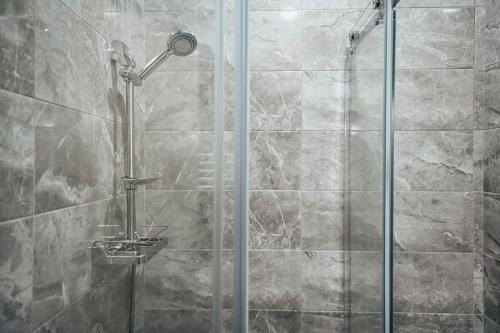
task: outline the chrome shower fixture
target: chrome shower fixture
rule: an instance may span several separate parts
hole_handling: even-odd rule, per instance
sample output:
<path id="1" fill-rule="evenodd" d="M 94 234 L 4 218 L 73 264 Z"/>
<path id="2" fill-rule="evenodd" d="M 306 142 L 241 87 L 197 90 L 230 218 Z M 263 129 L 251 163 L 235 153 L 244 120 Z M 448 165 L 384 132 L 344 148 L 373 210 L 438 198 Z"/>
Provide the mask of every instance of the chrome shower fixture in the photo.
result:
<path id="1" fill-rule="evenodd" d="M 187 32 L 177 31 L 171 35 L 168 41 L 167 49 L 163 51 L 149 62 L 145 67 L 139 74 L 141 80 L 145 79 L 152 73 L 172 55 L 179 56 L 187 56 L 194 52 L 197 46 L 197 40 L 195 36 Z"/>

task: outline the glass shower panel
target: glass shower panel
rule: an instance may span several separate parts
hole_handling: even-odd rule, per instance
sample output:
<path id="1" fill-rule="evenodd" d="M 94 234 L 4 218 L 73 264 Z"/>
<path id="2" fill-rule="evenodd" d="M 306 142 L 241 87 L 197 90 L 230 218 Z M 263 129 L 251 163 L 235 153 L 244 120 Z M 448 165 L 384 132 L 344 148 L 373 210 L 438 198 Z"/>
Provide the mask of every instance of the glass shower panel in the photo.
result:
<path id="1" fill-rule="evenodd" d="M 482 287 L 480 213 L 482 200 L 481 163 L 474 164 L 474 157 L 481 153 L 481 131 L 475 130 L 474 103 L 474 88 L 484 67 L 475 49 L 483 35 L 474 33 L 482 21 L 484 12 L 481 4 L 476 7 L 473 1 L 456 2 L 444 1 L 424 2 L 401 0 L 396 8 L 396 41 L 397 45 L 395 95 L 395 160 L 394 225 L 395 277 L 394 300 L 396 329 L 403 331 L 428 331 L 449 332 L 459 330 L 470 332 L 481 329 L 474 324 L 481 324 L 481 303 Z"/>
<path id="2" fill-rule="evenodd" d="M 344 78 L 345 85 L 344 100 L 345 119 L 344 178 L 344 236 L 343 240 L 345 304 L 346 320 L 346 330 L 352 332 L 383 332 L 383 195 L 383 166 L 384 72 L 384 39 L 383 8 L 373 5 L 371 1 L 369 6 L 357 15 L 355 23 L 349 27 L 348 35 L 350 44 L 346 54 Z"/>

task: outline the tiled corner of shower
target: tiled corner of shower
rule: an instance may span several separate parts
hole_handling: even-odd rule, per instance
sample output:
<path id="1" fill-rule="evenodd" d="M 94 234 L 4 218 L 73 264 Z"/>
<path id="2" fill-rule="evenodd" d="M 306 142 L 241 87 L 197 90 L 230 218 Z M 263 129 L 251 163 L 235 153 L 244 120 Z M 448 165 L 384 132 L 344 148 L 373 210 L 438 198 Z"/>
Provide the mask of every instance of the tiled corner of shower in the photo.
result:
<path id="1" fill-rule="evenodd" d="M 124 167 L 123 140 L 123 89 L 109 58 L 108 46 L 112 39 L 124 39 L 132 45 L 140 62 L 144 62 L 143 0 L 105 1 L 83 0 L 74 1 L 59 0 L 6 0 L 0 6 L 0 58 L 2 77 L 0 84 L 1 125 L 0 170 L 3 179 L 0 191 L 0 332 L 77 332 L 86 331 L 126 332 L 128 325 L 128 306 L 130 290 L 130 272 L 128 268 L 111 269 L 91 266 L 89 249 L 91 240 L 121 231 L 125 215 L 124 194 L 121 179 Z M 144 138 L 144 121 L 139 119 L 138 138 Z M 137 157 L 138 163 L 144 165 L 143 148 Z M 137 108 L 144 111 L 141 100 Z"/>

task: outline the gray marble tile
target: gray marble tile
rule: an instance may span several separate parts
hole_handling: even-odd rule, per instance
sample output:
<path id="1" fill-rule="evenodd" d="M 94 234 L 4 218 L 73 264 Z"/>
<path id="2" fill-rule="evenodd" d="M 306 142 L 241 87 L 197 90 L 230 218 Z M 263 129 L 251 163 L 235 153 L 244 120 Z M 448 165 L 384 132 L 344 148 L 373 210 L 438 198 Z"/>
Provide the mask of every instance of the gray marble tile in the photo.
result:
<path id="1" fill-rule="evenodd" d="M 472 153 L 473 139 L 472 132 L 466 131 L 461 132 L 447 131 L 428 131 L 422 132 L 414 131 L 412 132 L 396 132 L 395 137 L 395 187 L 399 190 L 438 190 L 471 191 L 473 184 L 473 158 Z"/>
<path id="2" fill-rule="evenodd" d="M 396 251 L 425 252 L 473 252 L 474 204 L 474 197 L 472 193 L 450 192 L 395 192 L 395 208 L 394 245 Z"/>
<path id="3" fill-rule="evenodd" d="M 249 21 L 249 59 L 250 69 L 255 70 L 301 70 L 301 44 L 300 33 L 302 16 L 300 11 L 256 11 L 250 12 Z"/>
<path id="4" fill-rule="evenodd" d="M 484 127 L 487 128 L 499 127 L 500 123 L 500 119 L 499 115 L 500 109 L 500 98 L 498 94 L 497 88 L 500 81 L 500 70 L 495 69 L 488 71 L 484 74 L 484 99 L 483 103 L 484 109 Z"/>
<path id="5" fill-rule="evenodd" d="M 125 153 L 123 143 L 125 136 L 125 130 L 120 123 L 111 122 L 95 118 L 93 122 L 92 165 L 92 174 L 93 188 L 92 199 L 96 200 L 103 199 L 108 199 L 119 194 L 124 194 L 124 191 L 122 178 L 125 174 Z M 137 141 L 142 144 L 142 139 Z"/>
<path id="6" fill-rule="evenodd" d="M 473 328 L 472 332 L 475 333 L 485 333 L 484 322 L 484 317 L 481 315 L 475 315 L 473 321 Z"/>
<path id="7" fill-rule="evenodd" d="M 489 131 L 481 130 L 473 130 L 473 160 L 474 164 L 473 175 L 473 191 L 483 191 L 484 187 L 484 166 L 485 162 L 484 158 L 485 144 L 486 135 Z"/>
<path id="8" fill-rule="evenodd" d="M 395 101 L 395 126 L 397 130 L 452 130 L 473 129 L 473 70 L 457 70 L 407 71 L 396 71 L 396 83 L 397 89 Z"/>
<path id="9" fill-rule="evenodd" d="M 499 41 L 500 31 L 498 28 L 498 24 L 500 23 L 499 17 L 500 9 L 500 4 L 496 1 L 486 1 L 484 8 L 485 10 L 485 17 L 484 40 L 485 63 L 486 69 L 498 68 L 499 63 L 500 59 L 500 45 Z"/>
<path id="10" fill-rule="evenodd" d="M 442 0 L 438 1 L 432 0 L 401 0 L 397 5 L 398 8 L 411 7 L 417 8 L 420 7 L 441 7 L 445 8 L 450 7 L 467 7 L 476 5 L 474 0 Z"/>
<path id="11" fill-rule="evenodd" d="M 212 259 L 212 252 L 204 250 L 163 250 L 150 260 L 145 267 L 145 275 L 146 299 L 145 303 L 146 309 L 185 309 L 202 308 L 209 309 L 212 305 L 212 276 L 213 272 Z"/>
<path id="12" fill-rule="evenodd" d="M 304 11 L 303 16 L 302 39 L 302 48 L 303 70 L 342 70 L 345 65 L 346 56 L 347 36 L 349 30 L 354 24 L 361 13 L 361 10 L 352 10 L 347 10 L 323 11 Z"/>
<path id="13" fill-rule="evenodd" d="M 368 27 L 365 37 L 358 41 L 353 43 L 354 51 L 353 53 L 348 52 L 345 64 L 347 70 L 370 70 L 383 71 L 384 67 L 384 24 L 371 25 L 374 24 L 366 20 L 371 16 L 365 14 L 365 19 L 357 23 L 357 29 L 363 29 L 363 27 Z M 372 12 L 371 19 L 372 21 L 376 19 L 377 12 Z M 354 25 L 351 29 L 355 29 Z"/>
<path id="14" fill-rule="evenodd" d="M 32 292 L 33 264 L 33 222 L 32 218 L 26 218 L 24 219 L 0 225 L 0 322 L 0 331 L 5 332 L 29 332 L 31 327 L 31 311 L 33 296 Z"/>
<path id="15" fill-rule="evenodd" d="M 300 185 L 301 172 L 300 168 L 301 156 L 301 145 L 302 137 L 300 132 L 264 132 L 250 132 L 250 188 L 255 190 L 264 189 L 286 190 L 299 189 Z"/>
<path id="16" fill-rule="evenodd" d="M 344 247 L 343 230 L 344 224 L 344 197 L 342 193 L 336 192 L 301 192 L 301 219 L 302 223 L 301 227 L 302 245 L 302 249 L 315 250 L 342 250 Z"/>
<path id="17" fill-rule="evenodd" d="M 93 190 L 92 169 L 92 121 L 89 116 L 63 108 L 48 104 L 44 104 L 35 128 L 35 213 L 44 212 L 87 202 L 91 199 L 91 195 Z"/>
<path id="18" fill-rule="evenodd" d="M 422 332 L 459 333 L 465 333 L 472 332 L 473 326 L 473 316 L 469 315 L 459 315 L 437 314 L 396 314 L 395 318 L 394 331 L 398 333 L 408 333 L 417 331 Z"/>
<path id="19" fill-rule="evenodd" d="M 474 113 L 475 129 L 483 129 L 488 128 L 488 123 L 490 114 L 487 111 L 485 102 L 486 90 L 486 75 L 484 70 L 475 70 L 474 73 L 473 87 L 474 101 Z M 494 116 L 492 120 L 495 120 Z"/>
<path id="20" fill-rule="evenodd" d="M 174 249 L 208 249 L 212 248 L 213 217 L 213 194 L 210 192 L 194 191 L 146 191 L 146 225 L 168 225 L 167 231 L 169 242 L 168 247 Z"/>
<path id="21" fill-rule="evenodd" d="M 348 159 L 348 167 L 346 172 L 346 176 L 349 181 L 348 185 L 350 190 L 357 191 L 378 191 L 382 189 L 383 161 L 383 133 L 378 131 L 357 131 L 348 133 L 347 143 L 349 152 Z"/>
<path id="22" fill-rule="evenodd" d="M 129 302 L 130 274 L 120 279 L 91 290 L 69 306 L 41 326 L 35 333 L 58 332 L 127 332 L 129 323 L 128 319 Z"/>
<path id="23" fill-rule="evenodd" d="M 250 0 L 249 5 L 251 10 L 291 10 L 298 9 L 298 10 L 302 9 L 302 0 Z"/>
<path id="24" fill-rule="evenodd" d="M 300 248 L 301 242 L 301 224 L 300 195 L 299 191 L 252 191 L 250 197 L 250 214 L 249 218 L 250 238 L 250 247 L 254 249 L 296 249 Z"/>
<path id="25" fill-rule="evenodd" d="M 395 257 L 395 312 L 437 313 L 450 313 L 473 314 L 473 293 L 472 288 L 474 259 L 472 254 L 452 253 L 398 253 Z"/>
<path id="26" fill-rule="evenodd" d="M 342 190 L 344 186 L 344 179 L 343 175 L 344 171 L 343 155 L 344 151 L 344 132 L 334 132 L 312 131 L 302 133 L 301 172 L 301 188 L 305 190 Z"/>
<path id="27" fill-rule="evenodd" d="M 486 193 L 484 196 L 484 253 L 492 257 L 496 258 L 500 258 L 500 227 L 498 223 L 498 218 L 500 211 L 500 197 L 498 194 Z"/>
<path id="28" fill-rule="evenodd" d="M 303 282 L 301 265 L 303 254 L 301 251 L 250 251 L 249 264 L 250 269 L 249 278 L 249 299 L 250 308 L 256 309 L 300 310 L 304 300 L 302 289 Z"/>
<path id="29" fill-rule="evenodd" d="M 474 8 L 402 8 L 397 11 L 397 46 L 398 68 L 411 69 L 452 68 L 472 68 L 474 60 L 474 47 L 475 19 Z"/>
<path id="30" fill-rule="evenodd" d="M 148 132 L 146 135 L 146 157 L 147 161 L 146 172 L 148 176 L 158 176 L 162 179 L 150 186 L 151 188 L 169 190 L 211 190 L 213 186 L 214 168 L 213 162 L 214 154 L 213 132 Z"/>
<path id="31" fill-rule="evenodd" d="M 353 333 L 379 333 L 383 331 L 383 313 L 352 313 L 352 318 L 350 321 L 350 331 Z"/>
<path id="32" fill-rule="evenodd" d="M 475 46 L 474 65 L 474 69 L 479 70 L 485 70 L 485 57 L 486 53 L 485 44 L 485 36 L 486 18 L 486 14 L 484 6 L 477 6 L 475 9 Z"/>
<path id="33" fill-rule="evenodd" d="M 275 332 L 278 333 L 301 333 L 301 312 L 295 311 L 249 311 L 249 331 L 257 333 Z"/>
<path id="34" fill-rule="evenodd" d="M 345 246 L 349 246 L 352 251 L 383 251 L 383 238 L 382 234 L 383 224 L 383 213 L 382 202 L 383 196 L 381 192 L 362 192 L 352 192 L 344 195 L 350 195 L 347 199 L 349 212 L 348 230 L 345 231 L 348 242 Z"/>
<path id="35" fill-rule="evenodd" d="M 349 270 L 350 273 L 348 285 L 350 290 L 351 312 L 381 312 L 383 308 L 382 297 L 383 254 L 382 252 L 351 252 L 348 256 L 349 260 L 345 263 L 350 265 Z"/>
<path id="36" fill-rule="evenodd" d="M 204 72 L 184 71 L 182 72 L 163 72 L 155 73 L 145 81 L 146 110 L 147 114 L 146 128 L 150 130 L 214 130 L 215 107 L 214 102 L 214 75 L 210 72 Z"/>
<path id="37" fill-rule="evenodd" d="M 382 130 L 383 126 L 383 71 L 352 71 L 345 74 L 348 75 L 347 84 L 345 112 L 348 125 L 350 130 Z"/>
<path id="38" fill-rule="evenodd" d="M 473 285 L 473 294 L 474 310 L 474 314 L 479 315 L 483 315 L 484 313 L 484 265 L 483 254 L 475 254 L 474 257 Z"/>
<path id="39" fill-rule="evenodd" d="M 36 2 L 35 10 L 36 14 L 35 37 L 35 96 L 42 99 L 92 114 L 103 115 L 105 111 L 104 107 L 105 95 L 104 85 L 106 64 L 108 61 L 105 42 L 103 38 L 72 11 L 57 1 L 43 0 Z"/>
<path id="40" fill-rule="evenodd" d="M 175 0 L 171 1 L 155 0 L 144 0 L 145 10 L 149 12 L 162 11 L 180 11 L 203 10 L 213 10 L 215 7 L 215 0 L 197 0 L 193 1 Z"/>
<path id="41" fill-rule="evenodd" d="M 488 256 L 484 256 L 484 315 L 488 318 L 497 323 L 500 321 L 500 301 L 499 303 L 500 295 L 499 283 L 500 279 L 500 262 L 496 259 L 492 258 Z"/>
<path id="42" fill-rule="evenodd" d="M 90 242 L 90 221 L 94 219 L 93 215 L 97 208 L 96 204 L 74 207 L 46 214 L 35 216 L 34 221 L 34 258 L 33 281 L 33 321 L 35 325 L 41 324 L 66 306 L 73 302 L 89 290 L 91 285 L 90 272 L 90 260 L 88 249 Z"/>
<path id="43" fill-rule="evenodd" d="M 303 0 L 303 8 L 306 9 L 345 9 L 356 8 L 363 9 L 367 7 L 368 3 L 366 0 L 309 0 Z"/>
<path id="44" fill-rule="evenodd" d="M 346 78 L 345 73 L 341 72 L 315 71 L 304 72 L 302 89 L 303 91 L 302 116 L 302 130 L 344 130 L 344 103 L 346 84 Z"/>
<path id="45" fill-rule="evenodd" d="M 301 113 L 302 77 L 301 72 L 296 72 L 274 71 L 275 72 L 252 72 L 250 75 L 250 102 L 251 122 L 250 126 L 252 130 L 300 130 L 302 122 Z"/>
<path id="46" fill-rule="evenodd" d="M 215 15 L 213 11 L 199 10 L 195 11 L 145 12 L 146 35 L 145 39 L 146 59 L 151 59 L 165 48 L 169 37 L 172 32 L 179 30 L 183 30 L 188 31 L 196 36 L 198 43 L 197 50 L 192 54 L 186 57 L 173 57 L 166 63 L 159 68 L 158 71 L 185 70 L 189 71 L 196 70 L 213 70 L 215 39 L 214 27 Z"/>
<path id="47" fill-rule="evenodd" d="M 0 11 L 0 73 L 2 77 L 0 81 L 0 88 L 24 95 L 32 96 L 34 93 L 34 58 L 35 54 L 34 41 L 34 0 L 6 0 L 1 4 Z"/>
<path id="48" fill-rule="evenodd" d="M 185 333 L 208 332 L 210 331 L 212 323 L 212 315 L 211 311 L 196 309 L 171 309 L 167 310 L 161 309 L 147 309 L 145 312 L 145 330 L 149 333 Z"/>
<path id="49" fill-rule="evenodd" d="M 304 251 L 302 259 L 303 289 L 304 301 L 302 307 L 303 310 L 319 311 L 344 311 L 344 254 L 339 251 Z"/>
<path id="50" fill-rule="evenodd" d="M 485 217 L 484 219 L 485 214 L 484 205 L 484 193 L 480 192 L 476 192 L 478 193 L 474 193 L 474 249 L 474 253 L 484 253 L 484 229 L 485 231 L 484 223 Z"/>
<path id="51" fill-rule="evenodd" d="M 500 162 L 499 157 L 499 153 L 500 147 L 498 144 L 498 139 L 500 136 L 500 129 L 492 129 L 484 132 L 483 161 L 483 165 L 484 173 L 483 177 L 484 185 L 484 192 L 500 193 L 500 171 L 498 170 L 498 166 Z"/>
<path id="52" fill-rule="evenodd" d="M 0 192 L 0 221 L 6 220 L 29 215 L 33 212 L 33 166 L 35 153 L 34 142 L 34 134 L 33 125 L 37 114 L 35 110 L 41 107 L 41 103 L 38 103 L 30 99 L 4 91 L 0 91 L 0 115 L 3 120 L 0 126 L 0 139 L 2 143 L 0 147 L 0 174 L 2 179 L 2 186 Z"/>
<path id="53" fill-rule="evenodd" d="M 302 319 L 301 324 L 302 333 L 341 333 L 346 331 L 346 319 L 344 313 L 332 312 L 301 312 Z"/>
<path id="54" fill-rule="evenodd" d="M 481 333 L 497 333 L 500 331 L 500 327 L 494 322 L 488 318 L 486 316 L 484 319 L 484 331 L 481 331 Z"/>

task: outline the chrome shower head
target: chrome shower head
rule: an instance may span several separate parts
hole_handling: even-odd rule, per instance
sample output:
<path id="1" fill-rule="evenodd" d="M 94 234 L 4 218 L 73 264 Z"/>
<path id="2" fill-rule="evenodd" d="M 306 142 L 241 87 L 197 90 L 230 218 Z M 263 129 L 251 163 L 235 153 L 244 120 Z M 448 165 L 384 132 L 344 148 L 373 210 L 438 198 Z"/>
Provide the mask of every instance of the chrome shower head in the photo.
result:
<path id="1" fill-rule="evenodd" d="M 187 56 L 194 52 L 197 46 L 197 40 L 195 36 L 187 32 L 179 31 L 172 34 L 169 39 L 168 44 L 168 51 L 177 56 Z"/>
<path id="2" fill-rule="evenodd" d="M 189 33 L 181 31 L 177 31 L 172 34 L 168 40 L 167 49 L 163 51 L 148 63 L 139 75 L 140 75 L 141 81 L 145 79 L 152 73 L 164 62 L 172 55 L 181 56 L 187 56 L 194 52 L 197 46 L 197 40 L 195 36 Z"/>

